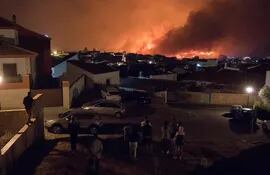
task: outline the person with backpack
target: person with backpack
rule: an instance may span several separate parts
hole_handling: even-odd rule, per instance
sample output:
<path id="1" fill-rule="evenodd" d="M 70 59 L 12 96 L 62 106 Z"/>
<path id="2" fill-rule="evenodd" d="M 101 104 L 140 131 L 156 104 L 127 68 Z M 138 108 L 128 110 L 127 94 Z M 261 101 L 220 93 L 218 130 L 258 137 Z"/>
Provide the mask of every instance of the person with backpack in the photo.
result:
<path id="1" fill-rule="evenodd" d="M 183 151 L 184 141 L 185 133 L 184 128 L 182 124 L 183 123 L 179 123 L 179 126 L 176 133 L 174 138 L 175 150 L 175 154 L 173 158 L 175 159 L 179 158 L 177 159 L 182 160 Z"/>
<path id="2" fill-rule="evenodd" d="M 147 153 L 150 153 L 152 149 L 152 127 L 149 121 L 147 120 L 146 119 L 145 125 L 141 127 L 142 135 L 142 143 L 145 149 L 146 154 Z"/>
<path id="3" fill-rule="evenodd" d="M 24 96 L 23 103 L 28 116 L 27 124 L 30 124 L 31 123 L 32 111 L 33 102 L 34 102 L 33 98 L 31 96 L 31 92 L 28 92 L 28 94 L 25 98 Z"/>
<path id="4" fill-rule="evenodd" d="M 165 154 L 169 154 L 170 152 L 171 143 L 170 138 L 170 134 L 168 125 L 169 123 L 168 121 L 164 121 L 164 123 L 162 127 L 161 128 L 161 142 L 162 152 Z"/>

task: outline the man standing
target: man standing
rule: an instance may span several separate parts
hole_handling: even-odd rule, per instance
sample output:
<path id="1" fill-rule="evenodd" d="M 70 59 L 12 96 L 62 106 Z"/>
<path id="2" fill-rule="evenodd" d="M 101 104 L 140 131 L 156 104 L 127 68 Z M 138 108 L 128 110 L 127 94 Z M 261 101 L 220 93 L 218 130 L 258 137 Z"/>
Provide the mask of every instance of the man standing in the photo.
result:
<path id="1" fill-rule="evenodd" d="M 150 153 L 152 150 L 152 127 L 147 119 L 146 122 L 144 126 L 142 128 L 141 126 L 142 134 L 142 139 L 143 145 L 145 149 L 146 154 L 147 153 Z"/>
<path id="2" fill-rule="evenodd" d="M 89 165 L 91 168 L 93 174 L 98 175 L 99 173 L 99 164 L 102 154 L 103 149 L 103 145 L 101 141 L 98 137 L 96 133 L 95 135 L 94 133 L 93 140 L 90 145 L 90 149 L 91 157 L 89 161 Z"/>
<path id="3" fill-rule="evenodd" d="M 30 124 L 31 122 L 32 110 L 33 102 L 33 98 L 31 96 L 31 92 L 28 92 L 28 94 L 25 98 L 24 96 L 23 103 L 28 116 L 27 124 Z"/>
<path id="4" fill-rule="evenodd" d="M 138 131 L 136 126 L 134 126 L 130 129 L 132 130 L 130 131 L 128 136 L 129 146 L 129 151 L 130 159 L 132 160 L 136 160 L 137 158 L 137 154 L 138 144 L 139 138 Z"/>
<path id="5" fill-rule="evenodd" d="M 77 140 L 79 129 L 79 123 L 77 119 L 76 119 L 72 114 L 68 124 L 68 128 L 70 135 L 70 139 L 71 151 L 75 151 L 76 150 Z"/>

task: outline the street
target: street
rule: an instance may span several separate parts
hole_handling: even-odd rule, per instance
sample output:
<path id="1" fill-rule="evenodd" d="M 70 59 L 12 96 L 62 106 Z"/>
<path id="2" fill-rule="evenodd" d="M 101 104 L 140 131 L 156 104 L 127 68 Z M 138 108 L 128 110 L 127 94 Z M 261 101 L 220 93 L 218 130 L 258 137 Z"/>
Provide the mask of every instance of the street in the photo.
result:
<path id="1" fill-rule="evenodd" d="M 229 111 L 229 107 L 220 107 L 192 105 L 166 105 L 159 99 L 154 99 L 152 104 L 148 105 L 136 105 L 131 108 L 132 115 L 128 116 L 130 120 L 138 120 L 138 117 L 148 116 L 153 125 L 154 139 L 156 143 L 160 140 L 160 128 L 165 120 L 169 120 L 173 117 L 182 122 L 186 130 L 186 134 L 183 161 L 176 161 L 169 157 L 160 157 L 164 171 L 170 174 L 189 174 L 195 171 L 199 166 L 209 167 L 215 162 L 237 156 L 241 152 L 270 142 L 268 136 L 263 132 L 259 126 L 254 133 L 250 133 L 251 131 L 248 123 L 244 124 L 235 122 L 223 115 Z M 87 153 L 85 145 L 88 139 L 86 135 L 81 135 L 78 145 L 78 150 L 76 154 L 69 152 L 69 136 L 65 134 L 58 135 L 46 132 L 46 141 L 43 145 L 38 145 L 33 149 L 28 151 L 25 155 L 35 154 L 39 156 L 30 158 L 24 155 L 21 162 L 36 162 L 35 166 L 30 167 L 26 163 L 21 163 L 15 172 L 27 172 L 31 174 L 73 174 L 71 173 L 84 174 L 87 170 L 87 165 L 86 161 Z M 101 162 L 101 174 L 150 174 L 155 166 L 153 162 L 154 155 L 148 155 L 142 152 L 139 146 L 138 161 L 134 163 L 128 162 L 128 154 L 126 151 L 127 147 L 122 141 L 120 135 L 113 135 L 107 134 L 101 136 L 104 146 L 104 155 Z"/>

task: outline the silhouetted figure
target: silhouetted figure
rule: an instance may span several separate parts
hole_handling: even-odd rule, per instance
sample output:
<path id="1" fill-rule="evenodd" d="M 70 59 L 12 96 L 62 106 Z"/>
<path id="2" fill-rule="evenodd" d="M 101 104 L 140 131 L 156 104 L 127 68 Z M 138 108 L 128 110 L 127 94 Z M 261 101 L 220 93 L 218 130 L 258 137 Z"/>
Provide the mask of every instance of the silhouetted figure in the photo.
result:
<path id="1" fill-rule="evenodd" d="M 24 96 L 23 103 L 28 116 L 27 124 L 31 123 L 32 111 L 33 102 L 33 98 L 31 96 L 31 92 L 28 92 L 28 94 L 25 98 Z"/>
<path id="2" fill-rule="evenodd" d="M 139 136 L 137 128 L 134 126 L 133 126 L 130 131 L 128 135 L 129 147 L 129 153 L 130 157 L 132 160 L 136 160 L 137 156 L 137 152 L 138 146 Z"/>
<path id="3" fill-rule="evenodd" d="M 169 124 L 169 130 L 171 139 L 173 139 L 177 130 L 177 122 L 175 118 L 176 117 L 172 117 L 172 119 Z"/>
<path id="4" fill-rule="evenodd" d="M 161 128 L 161 141 L 162 151 L 163 153 L 168 154 L 170 153 L 171 142 L 170 138 L 170 134 L 168 124 L 169 124 L 168 121 L 164 121 L 164 123 L 162 127 Z"/>
<path id="5" fill-rule="evenodd" d="M 174 159 L 178 159 L 177 158 L 180 160 L 182 160 L 183 150 L 184 143 L 184 139 L 185 133 L 184 128 L 182 124 L 183 123 L 179 123 L 179 126 L 174 138 L 175 148 L 175 152 Z"/>
<path id="6" fill-rule="evenodd" d="M 79 129 L 79 123 L 77 119 L 76 119 L 72 114 L 68 124 L 68 128 L 70 136 L 70 139 L 71 151 L 75 151 L 76 150 L 77 140 Z"/>
<path id="7" fill-rule="evenodd" d="M 141 127 L 142 133 L 142 142 L 146 152 L 149 153 L 151 152 L 152 148 L 152 126 L 151 126 L 149 121 L 147 120 L 146 119 L 145 125 Z"/>
<path id="8" fill-rule="evenodd" d="M 95 174 L 93 175 L 98 175 L 99 173 L 99 166 L 100 160 L 102 155 L 103 147 L 102 141 L 98 138 L 97 134 L 94 134 L 93 136 L 93 140 L 90 145 L 89 150 L 90 148 L 90 156 L 89 161 L 90 173 L 91 175 Z"/>

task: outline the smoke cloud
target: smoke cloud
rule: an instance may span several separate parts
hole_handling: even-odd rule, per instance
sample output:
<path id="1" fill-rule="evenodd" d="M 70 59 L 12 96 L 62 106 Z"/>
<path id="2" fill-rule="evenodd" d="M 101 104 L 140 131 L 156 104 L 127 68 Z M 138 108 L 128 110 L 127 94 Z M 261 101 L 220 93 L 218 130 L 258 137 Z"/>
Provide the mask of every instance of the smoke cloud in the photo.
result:
<path id="1" fill-rule="evenodd" d="M 191 12 L 185 25 L 178 27 L 172 29 L 159 39 L 157 46 L 153 50 L 153 52 L 166 54 L 169 55 L 173 55 L 190 50 L 215 51 L 221 54 L 234 55 L 240 55 L 263 56 L 270 55 L 270 25 L 269 21 L 270 17 L 270 0 L 213 0 L 195 12 Z"/>
<path id="2" fill-rule="evenodd" d="M 125 50 L 134 52 L 139 51 L 151 40 L 159 38 L 169 30 L 185 23 L 188 15 L 190 11 L 198 9 L 207 0 L 0 0 L 0 15 L 10 19 L 12 14 L 16 14 L 18 23 L 28 28 L 44 34 L 48 34 L 52 39 L 52 47 L 56 49 L 71 50 L 83 49 L 85 46 L 89 49 L 96 48 L 96 49 L 121 51 Z M 162 50 L 167 52 L 168 50 Z"/>

